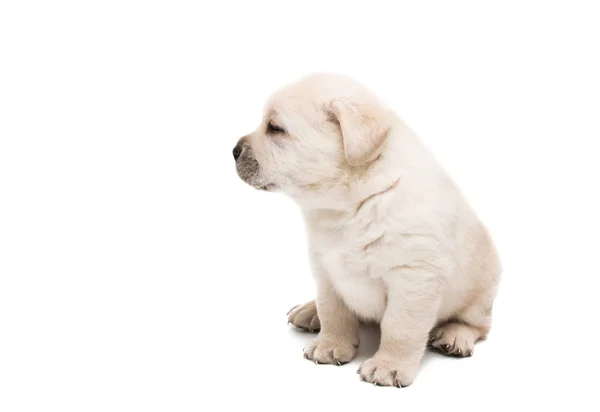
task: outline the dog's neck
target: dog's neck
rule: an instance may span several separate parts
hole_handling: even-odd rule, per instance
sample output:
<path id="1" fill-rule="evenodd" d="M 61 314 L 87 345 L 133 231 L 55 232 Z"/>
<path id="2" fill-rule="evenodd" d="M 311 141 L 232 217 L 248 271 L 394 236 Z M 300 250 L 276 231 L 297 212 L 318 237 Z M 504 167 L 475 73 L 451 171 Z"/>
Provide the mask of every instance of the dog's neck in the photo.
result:
<path id="1" fill-rule="evenodd" d="M 344 218 L 352 217 L 361 211 L 366 206 L 374 203 L 379 198 L 398 188 L 402 180 L 400 168 L 394 167 L 394 163 L 383 155 L 363 170 L 359 174 L 351 175 L 325 189 L 311 193 L 303 192 L 292 196 L 300 206 L 305 215 L 324 214 L 330 216 L 338 216 Z"/>

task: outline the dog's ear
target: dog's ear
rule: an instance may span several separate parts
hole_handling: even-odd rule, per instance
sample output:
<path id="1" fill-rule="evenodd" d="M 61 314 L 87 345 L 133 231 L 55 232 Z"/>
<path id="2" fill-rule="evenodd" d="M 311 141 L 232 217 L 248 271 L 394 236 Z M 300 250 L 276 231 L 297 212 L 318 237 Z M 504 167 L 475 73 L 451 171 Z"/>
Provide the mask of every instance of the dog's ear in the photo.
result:
<path id="1" fill-rule="evenodd" d="M 331 103 L 330 108 L 330 113 L 340 125 L 343 141 L 345 156 L 349 164 L 353 166 L 362 165 L 375 159 L 380 153 L 381 149 L 389 130 L 388 112 L 378 104 L 366 103 L 353 103 L 346 100 L 336 100 Z"/>

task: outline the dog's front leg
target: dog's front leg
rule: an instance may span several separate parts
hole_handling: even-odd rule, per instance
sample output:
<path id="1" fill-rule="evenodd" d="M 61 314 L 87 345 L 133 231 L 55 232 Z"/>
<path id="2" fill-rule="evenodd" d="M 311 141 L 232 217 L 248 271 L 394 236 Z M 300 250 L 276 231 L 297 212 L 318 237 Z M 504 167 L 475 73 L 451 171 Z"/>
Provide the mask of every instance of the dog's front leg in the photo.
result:
<path id="1" fill-rule="evenodd" d="M 363 380 L 378 385 L 404 387 L 410 385 L 415 378 L 428 341 L 429 332 L 435 324 L 437 311 L 440 305 L 441 287 L 441 277 L 433 272 L 421 269 L 411 268 L 403 268 L 394 271 L 384 279 L 387 289 L 387 306 L 381 324 L 381 340 L 379 348 L 375 355 L 361 365 L 358 372 Z"/>
<path id="2" fill-rule="evenodd" d="M 317 288 L 317 296 L 316 301 L 318 316 L 321 326 L 319 336 L 304 348 L 304 357 L 320 364 L 331 364 L 342 365 L 352 360 L 356 354 L 359 341 L 359 321 L 355 314 L 351 312 L 333 287 L 326 273 L 320 269 L 316 269 L 314 275 Z"/>

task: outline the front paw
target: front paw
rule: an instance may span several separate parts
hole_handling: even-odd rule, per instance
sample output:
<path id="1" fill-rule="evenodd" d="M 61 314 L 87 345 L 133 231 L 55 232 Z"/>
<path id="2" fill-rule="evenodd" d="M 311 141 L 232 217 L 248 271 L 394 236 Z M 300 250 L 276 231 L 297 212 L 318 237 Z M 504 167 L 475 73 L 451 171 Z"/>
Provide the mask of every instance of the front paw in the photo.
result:
<path id="1" fill-rule="evenodd" d="M 408 363 L 395 360 L 391 358 L 376 355 L 374 357 L 362 363 L 357 373 L 359 374 L 362 380 L 380 386 L 386 386 L 405 387 L 410 385 L 414 381 L 418 368 L 418 362 L 412 362 Z"/>
<path id="2" fill-rule="evenodd" d="M 342 365 L 351 361 L 357 353 L 358 343 L 344 337 L 324 336 L 319 336 L 304 348 L 304 357 L 318 364 L 329 364 Z"/>

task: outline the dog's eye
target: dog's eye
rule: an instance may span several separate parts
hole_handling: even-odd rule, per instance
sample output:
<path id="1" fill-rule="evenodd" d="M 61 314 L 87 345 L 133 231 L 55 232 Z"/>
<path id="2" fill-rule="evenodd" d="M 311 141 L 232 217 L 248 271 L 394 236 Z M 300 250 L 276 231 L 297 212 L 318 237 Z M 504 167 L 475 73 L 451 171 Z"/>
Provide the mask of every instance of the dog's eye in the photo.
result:
<path id="1" fill-rule="evenodd" d="M 285 131 L 284 129 L 280 127 L 273 124 L 274 123 L 269 122 L 267 128 L 267 133 L 275 134 L 284 133 Z"/>

